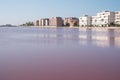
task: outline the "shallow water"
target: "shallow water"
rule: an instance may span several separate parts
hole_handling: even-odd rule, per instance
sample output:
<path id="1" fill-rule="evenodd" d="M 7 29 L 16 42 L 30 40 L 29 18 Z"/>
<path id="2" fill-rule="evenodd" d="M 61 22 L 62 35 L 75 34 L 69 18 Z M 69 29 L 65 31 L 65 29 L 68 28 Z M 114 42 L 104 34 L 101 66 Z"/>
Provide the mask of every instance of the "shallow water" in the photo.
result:
<path id="1" fill-rule="evenodd" d="M 20 28 L 22 27 L 14 28 L 7 28 L 2 27 L 4 28 L 0 28 L 0 80 L 120 80 L 120 29 L 94 28 L 79 28 L 81 29 L 75 28 Z"/>

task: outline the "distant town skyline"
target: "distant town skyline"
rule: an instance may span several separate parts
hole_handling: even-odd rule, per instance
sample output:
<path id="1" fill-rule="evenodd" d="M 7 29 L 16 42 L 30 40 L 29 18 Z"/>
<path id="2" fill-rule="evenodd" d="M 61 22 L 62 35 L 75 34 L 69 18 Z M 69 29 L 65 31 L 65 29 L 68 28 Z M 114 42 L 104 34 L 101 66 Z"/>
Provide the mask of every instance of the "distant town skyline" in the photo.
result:
<path id="1" fill-rule="evenodd" d="M 113 11 L 120 11 L 120 1 L 118 0 L 87 0 L 1 0 L 0 3 L 0 25 L 7 24 L 13 24 L 18 25 L 24 23 L 28 21 L 33 21 L 40 18 L 57 16 L 64 17 L 79 17 L 87 14 L 88 15 L 97 15 L 95 14 L 104 10 Z"/>

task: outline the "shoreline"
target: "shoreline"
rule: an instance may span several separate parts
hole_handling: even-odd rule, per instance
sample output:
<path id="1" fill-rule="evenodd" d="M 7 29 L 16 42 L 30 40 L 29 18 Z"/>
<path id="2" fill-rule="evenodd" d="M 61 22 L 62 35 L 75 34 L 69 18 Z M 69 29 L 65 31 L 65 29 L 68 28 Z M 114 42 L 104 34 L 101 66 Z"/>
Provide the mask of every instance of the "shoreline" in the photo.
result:
<path id="1" fill-rule="evenodd" d="M 73 26 L 67 27 L 69 26 L 57 26 L 59 27 L 55 26 L 10 26 L 13 27 L 21 27 L 26 28 L 24 27 L 29 28 L 66 28 L 70 29 L 75 28 L 77 29 L 78 27 L 78 29 L 83 28 L 88 28 L 97 29 L 95 28 L 100 29 L 104 29 L 102 28 L 107 29 L 120 29 L 120 27 L 115 26 L 107 27 L 83 27 Z M 11 28 L 9 26 L 2 26 L 4 27 L 8 27 Z M 1 26 L 0 26 L 1 28 L 3 27 Z"/>
<path id="2" fill-rule="evenodd" d="M 57 26 L 59 27 L 55 26 L 31 26 L 31 27 L 44 28 L 102 28 L 113 29 L 120 28 L 120 27 L 115 26 L 107 27 L 83 27 L 73 26 L 75 27 L 71 26 L 70 27 L 66 26 Z"/>

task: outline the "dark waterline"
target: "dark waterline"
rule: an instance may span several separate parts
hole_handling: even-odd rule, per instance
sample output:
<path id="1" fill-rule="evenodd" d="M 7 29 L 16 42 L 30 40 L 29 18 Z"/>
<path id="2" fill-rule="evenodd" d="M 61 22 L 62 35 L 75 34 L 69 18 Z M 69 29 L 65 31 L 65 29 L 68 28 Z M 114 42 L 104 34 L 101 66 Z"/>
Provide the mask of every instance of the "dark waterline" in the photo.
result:
<path id="1" fill-rule="evenodd" d="M 79 28 L 81 29 L 75 28 L 28 28 L 14 27 L 12 28 L 5 27 L 1 28 L 0 29 L 0 80 L 120 80 L 120 29 L 94 28 Z"/>

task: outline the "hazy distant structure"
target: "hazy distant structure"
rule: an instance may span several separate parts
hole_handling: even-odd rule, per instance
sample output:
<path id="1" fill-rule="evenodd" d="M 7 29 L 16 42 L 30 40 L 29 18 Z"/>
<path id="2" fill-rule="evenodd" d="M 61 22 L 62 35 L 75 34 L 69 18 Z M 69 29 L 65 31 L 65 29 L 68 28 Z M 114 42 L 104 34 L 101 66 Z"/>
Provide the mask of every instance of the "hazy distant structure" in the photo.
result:
<path id="1" fill-rule="evenodd" d="M 40 19 L 39 23 L 40 25 L 38 26 L 44 26 L 42 27 L 47 26 L 49 26 L 49 18 L 44 18 Z"/>
<path id="2" fill-rule="evenodd" d="M 50 18 L 50 26 L 54 26 L 58 27 L 63 26 L 63 19 L 60 17 L 54 17 Z"/>
<path id="3" fill-rule="evenodd" d="M 71 27 L 75 26 L 79 26 L 79 19 L 75 17 L 67 17 L 69 18 L 65 18 L 64 21 L 64 26 L 73 26 Z"/>
<path id="4" fill-rule="evenodd" d="M 34 25 L 36 26 L 40 26 L 39 21 L 40 20 L 36 20 Z"/>
<path id="5" fill-rule="evenodd" d="M 63 19 L 62 17 L 56 17 L 46 18 L 42 18 L 38 20 L 36 20 L 34 25 L 36 26 L 45 27 L 45 26 L 56 27 L 66 26 L 70 27 L 79 26 L 85 27 L 94 26 L 98 27 L 96 26 L 100 27 L 115 26 L 120 26 L 120 11 L 115 12 L 107 11 L 103 11 L 96 14 L 98 15 L 95 16 L 87 16 L 89 15 L 82 16 L 78 18 L 74 17 L 68 17 Z"/>

